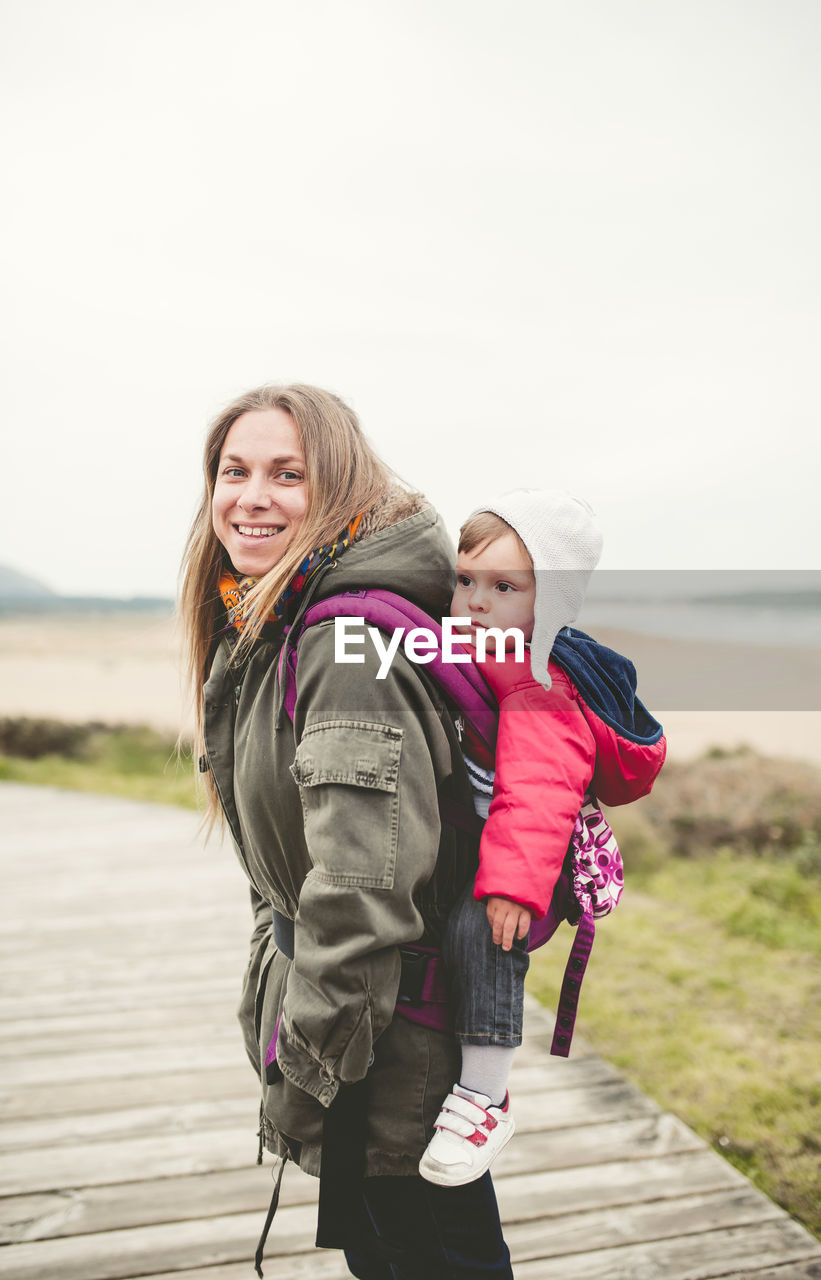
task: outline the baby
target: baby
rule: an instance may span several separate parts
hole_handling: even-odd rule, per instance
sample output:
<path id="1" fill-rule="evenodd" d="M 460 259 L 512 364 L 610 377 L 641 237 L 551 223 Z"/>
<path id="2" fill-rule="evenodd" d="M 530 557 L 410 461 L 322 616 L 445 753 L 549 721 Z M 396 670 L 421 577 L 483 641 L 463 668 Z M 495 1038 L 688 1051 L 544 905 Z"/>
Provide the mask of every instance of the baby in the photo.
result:
<path id="1" fill-rule="evenodd" d="M 601 553 L 602 538 L 589 505 L 561 490 L 515 490 L 472 514 L 460 532 L 452 612 L 476 661 L 487 648 L 482 670 L 500 705 L 495 762 L 482 742 L 468 733 L 463 745 L 477 813 L 486 820 L 481 839 L 478 874 L 451 912 L 443 946 L 456 1034 L 462 1048 L 461 1077 L 445 1101 L 419 1168 L 424 1179 L 445 1186 L 463 1185 L 481 1177 L 515 1131 L 506 1082 L 522 1034 L 524 979 L 530 961 L 526 950 L 531 921 L 544 916 L 564 862 L 576 818 L 588 793 L 608 804 L 626 803 L 649 791 L 663 763 L 666 746 L 661 730 L 635 698 L 635 672 L 631 663 L 581 633 L 564 630 L 580 613 L 587 583 Z M 514 629 L 521 631 L 528 648 L 523 662 L 513 657 Z"/>

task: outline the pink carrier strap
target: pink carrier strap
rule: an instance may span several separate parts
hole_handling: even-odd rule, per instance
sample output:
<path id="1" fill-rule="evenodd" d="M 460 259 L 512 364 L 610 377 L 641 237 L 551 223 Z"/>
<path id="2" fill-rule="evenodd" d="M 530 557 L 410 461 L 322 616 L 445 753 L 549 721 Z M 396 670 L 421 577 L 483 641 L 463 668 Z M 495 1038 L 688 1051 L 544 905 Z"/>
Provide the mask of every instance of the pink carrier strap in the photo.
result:
<path id="1" fill-rule="evenodd" d="M 376 589 L 362 589 L 328 597 L 307 609 L 295 632 L 291 629 L 280 655 L 280 678 L 284 683 L 286 712 L 293 721 L 297 692 L 297 645 L 306 628 L 337 616 L 363 618 L 365 622 L 391 634 L 398 628 L 406 631 L 423 627 L 432 632 L 439 645 L 430 662 L 425 664 L 428 673 L 458 707 L 483 739 L 492 745 L 495 740 L 498 713 L 495 699 L 480 671 L 472 661 L 464 663 L 444 662 L 442 658 L 442 629 L 440 624 L 411 602 L 392 592 Z"/>

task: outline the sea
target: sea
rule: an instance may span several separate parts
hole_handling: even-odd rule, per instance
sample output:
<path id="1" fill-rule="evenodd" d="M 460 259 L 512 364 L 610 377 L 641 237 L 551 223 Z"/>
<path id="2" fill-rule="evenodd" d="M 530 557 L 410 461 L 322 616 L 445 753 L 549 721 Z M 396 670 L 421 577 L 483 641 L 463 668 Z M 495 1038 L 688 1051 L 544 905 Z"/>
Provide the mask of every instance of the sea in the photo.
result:
<path id="1" fill-rule="evenodd" d="M 754 645 L 821 649 L 821 571 L 602 571 L 593 575 L 583 610 L 574 626 L 595 633 L 596 628 L 608 627 L 668 638 L 733 642 Z"/>

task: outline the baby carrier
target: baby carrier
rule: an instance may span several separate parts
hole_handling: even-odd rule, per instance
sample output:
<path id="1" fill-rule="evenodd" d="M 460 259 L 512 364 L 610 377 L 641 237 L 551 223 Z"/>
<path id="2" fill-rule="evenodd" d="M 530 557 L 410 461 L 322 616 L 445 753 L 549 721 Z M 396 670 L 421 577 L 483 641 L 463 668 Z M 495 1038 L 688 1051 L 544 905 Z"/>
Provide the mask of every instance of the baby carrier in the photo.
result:
<path id="1" fill-rule="evenodd" d="M 527 950 L 533 950 L 548 941 L 565 920 L 577 928 L 562 983 L 551 1053 L 568 1057 L 576 1019 L 580 990 L 594 940 L 596 918 L 608 914 L 619 901 L 623 886 L 623 863 L 613 833 L 593 794 L 588 794 L 576 820 L 561 873 L 545 915 L 531 925 Z M 494 697 L 475 663 L 443 662 L 441 626 L 411 602 L 389 591 L 369 589 L 331 596 L 309 607 L 284 641 L 278 664 L 287 715 L 293 720 L 297 691 L 298 643 L 307 628 L 335 617 L 357 617 L 387 633 L 423 627 L 434 633 L 440 646 L 425 667 L 457 712 L 457 727 L 466 720 L 492 753 L 498 714 Z M 411 1021 L 439 1030 L 451 1030 L 445 975 L 438 949 L 420 946 L 400 947 L 402 970 L 396 1011 Z M 445 799 L 440 800 L 441 821 L 478 835 L 484 822 L 470 809 Z M 292 923 L 275 917 L 275 934 L 288 954 Z M 276 1055 L 275 1035 L 266 1055 L 266 1068 Z M 661 739 L 661 726 L 652 721 L 652 738 Z M 564 638 L 590 638 L 567 630 Z"/>

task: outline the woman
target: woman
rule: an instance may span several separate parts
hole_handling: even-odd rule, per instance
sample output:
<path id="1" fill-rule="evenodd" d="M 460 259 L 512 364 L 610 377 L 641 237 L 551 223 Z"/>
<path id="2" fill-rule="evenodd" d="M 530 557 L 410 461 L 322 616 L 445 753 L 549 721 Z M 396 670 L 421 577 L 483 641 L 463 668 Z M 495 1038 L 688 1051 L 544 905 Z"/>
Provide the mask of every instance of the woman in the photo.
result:
<path id="1" fill-rule="evenodd" d="M 295 705 L 286 708 L 282 673 L 308 603 L 372 586 L 392 590 L 438 618 L 446 612 L 452 584 L 452 550 L 437 514 L 418 494 L 408 493 L 372 452 L 351 409 L 328 392 L 308 386 L 263 387 L 236 400 L 213 422 L 205 448 L 205 491 L 187 543 L 183 567 L 182 608 L 211 816 L 221 810 L 250 883 L 255 926 L 240 1016 L 249 1057 L 262 1078 L 261 1143 L 320 1178 L 318 1245 L 344 1248 L 350 1272 L 364 1280 L 512 1277 L 489 1176 L 466 1188 L 440 1188 L 422 1181 L 416 1170 L 458 1066 L 454 1040 L 395 1014 L 404 943 L 438 944 L 448 909 L 476 868 L 476 839 L 439 820 L 442 798 L 473 805 L 452 719 L 435 685 L 400 653 L 378 683 L 379 657 L 370 642 L 361 648 L 362 663 L 335 664 L 333 622 L 311 626 L 301 637 Z"/>

